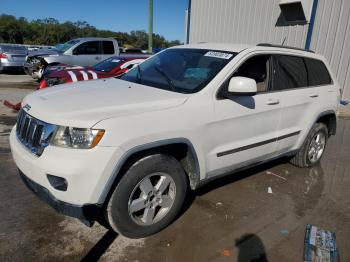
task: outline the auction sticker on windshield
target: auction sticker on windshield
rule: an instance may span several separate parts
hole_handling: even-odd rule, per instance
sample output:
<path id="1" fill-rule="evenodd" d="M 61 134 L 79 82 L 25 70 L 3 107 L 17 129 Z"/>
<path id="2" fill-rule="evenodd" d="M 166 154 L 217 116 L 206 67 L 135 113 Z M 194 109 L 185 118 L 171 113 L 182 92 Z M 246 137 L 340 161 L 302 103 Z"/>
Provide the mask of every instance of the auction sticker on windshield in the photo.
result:
<path id="1" fill-rule="evenodd" d="M 230 59 L 233 55 L 233 54 L 221 52 L 213 51 L 209 51 L 203 56 L 212 57 L 224 59 Z"/>

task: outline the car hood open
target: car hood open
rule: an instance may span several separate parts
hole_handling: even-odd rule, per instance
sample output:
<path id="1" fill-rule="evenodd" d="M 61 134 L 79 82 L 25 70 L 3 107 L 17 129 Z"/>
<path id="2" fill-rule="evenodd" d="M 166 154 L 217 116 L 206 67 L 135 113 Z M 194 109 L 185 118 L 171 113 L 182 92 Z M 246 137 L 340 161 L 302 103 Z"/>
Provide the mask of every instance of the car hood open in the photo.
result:
<path id="1" fill-rule="evenodd" d="M 25 97 L 21 106 L 30 105 L 25 108 L 29 108 L 28 113 L 36 118 L 49 123 L 60 125 L 79 127 L 91 127 L 101 120 L 144 112 L 148 112 L 158 110 L 162 110 L 183 104 L 187 99 L 189 95 L 164 90 L 129 82 L 113 78 L 108 79 L 97 80 L 60 85 L 37 91 Z"/>

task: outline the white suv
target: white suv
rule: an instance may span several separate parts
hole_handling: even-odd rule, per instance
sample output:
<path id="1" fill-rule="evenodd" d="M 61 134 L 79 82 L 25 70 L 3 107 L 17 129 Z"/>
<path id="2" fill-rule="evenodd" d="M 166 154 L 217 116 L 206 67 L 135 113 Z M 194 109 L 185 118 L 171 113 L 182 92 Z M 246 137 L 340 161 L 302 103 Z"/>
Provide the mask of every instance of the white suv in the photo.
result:
<path id="1" fill-rule="evenodd" d="M 34 193 L 61 213 L 78 218 L 89 226 L 95 221 L 108 225 L 121 234 L 133 238 L 143 237 L 154 233 L 164 228 L 175 218 L 183 203 L 188 189 L 194 190 L 206 182 L 223 174 L 235 175 L 232 172 L 281 157 L 291 157 L 291 163 L 301 167 L 309 167 L 318 163 L 324 151 L 328 137 L 336 133 L 336 114 L 341 92 L 334 75 L 323 57 L 304 50 L 266 45 L 251 46 L 227 44 L 204 44 L 180 46 L 168 49 L 148 59 L 119 79 L 98 80 L 60 86 L 35 92 L 24 99 L 17 123 L 11 132 L 10 141 L 13 157 L 24 182 Z"/>

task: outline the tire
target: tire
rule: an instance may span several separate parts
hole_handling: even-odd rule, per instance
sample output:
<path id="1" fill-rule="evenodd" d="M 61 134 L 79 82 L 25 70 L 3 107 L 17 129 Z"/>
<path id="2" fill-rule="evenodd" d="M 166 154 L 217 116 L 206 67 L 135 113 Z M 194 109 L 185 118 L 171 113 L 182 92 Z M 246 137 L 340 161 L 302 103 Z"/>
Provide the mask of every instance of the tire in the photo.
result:
<path id="1" fill-rule="evenodd" d="M 328 130 L 325 124 L 321 123 L 316 123 L 311 129 L 302 146 L 294 157 L 289 161 L 294 165 L 300 167 L 311 167 L 319 163 L 323 155 L 326 145 L 328 138 Z M 313 151 L 311 147 L 315 148 Z"/>
<path id="2" fill-rule="evenodd" d="M 140 238 L 155 234 L 167 226 L 174 220 L 181 208 L 187 193 L 188 184 L 186 175 L 180 163 L 174 158 L 170 156 L 161 154 L 154 154 L 143 158 L 135 162 L 125 173 L 115 188 L 107 205 L 106 210 L 106 214 L 108 222 L 113 230 L 129 238 Z"/>

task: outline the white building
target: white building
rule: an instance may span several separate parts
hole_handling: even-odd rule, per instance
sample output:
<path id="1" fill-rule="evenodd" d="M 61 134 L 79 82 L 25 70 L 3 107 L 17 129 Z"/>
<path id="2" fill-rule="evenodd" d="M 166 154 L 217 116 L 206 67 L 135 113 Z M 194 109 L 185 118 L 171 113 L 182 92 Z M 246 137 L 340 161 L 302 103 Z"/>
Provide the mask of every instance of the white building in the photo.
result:
<path id="1" fill-rule="evenodd" d="M 339 82 L 344 88 L 343 99 L 350 99 L 350 89 L 349 85 L 350 77 L 350 0 L 190 0 L 188 13 L 189 17 L 187 25 L 187 39 L 188 43 L 207 42 L 225 42 L 254 44 L 263 43 L 282 44 L 301 48 L 310 49 L 325 56 L 331 64 Z"/>

